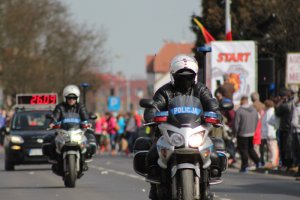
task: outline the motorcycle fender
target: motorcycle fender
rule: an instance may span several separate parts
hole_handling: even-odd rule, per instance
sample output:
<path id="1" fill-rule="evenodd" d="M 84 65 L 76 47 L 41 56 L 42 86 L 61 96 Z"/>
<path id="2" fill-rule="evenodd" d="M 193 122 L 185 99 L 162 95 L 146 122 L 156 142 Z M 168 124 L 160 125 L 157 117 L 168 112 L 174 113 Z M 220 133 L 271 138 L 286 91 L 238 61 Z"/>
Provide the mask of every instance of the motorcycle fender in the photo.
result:
<path id="1" fill-rule="evenodd" d="M 171 170 L 171 177 L 174 177 L 179 169 L 194 169 L 195 172 L 198 177 L 200 178 L 200 170 L 199 166 L 196 165 L 191 163 L 183 163 L 175 165 L 174 165 Z"/>
<path id="2" fill-rule="evenodd" d="M 78 151 L 66 151 L 64 152 L 63 153 L 64 169 L 64 171 L 67 171 L 66 166 L 66 156 L 71 154 L 76 155 L 77 159 L 76 167 L 77 171 L 80 171 L 80 152 Z"/>

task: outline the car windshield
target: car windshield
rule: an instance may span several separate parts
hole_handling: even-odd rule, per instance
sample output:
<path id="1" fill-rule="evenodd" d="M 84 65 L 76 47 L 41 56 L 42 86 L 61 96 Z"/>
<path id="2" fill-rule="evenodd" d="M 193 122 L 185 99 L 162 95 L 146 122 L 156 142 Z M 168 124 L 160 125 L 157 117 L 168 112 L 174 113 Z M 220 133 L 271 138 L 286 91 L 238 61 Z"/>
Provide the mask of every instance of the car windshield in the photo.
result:
<path id="1" fill-rule="evenodd" d="M 15 114 L 12 123 L 12 129 L 19 130 L 46 130 L 49 124 L 50 120 L 46 118 L 46 114 L 51 113 L 49 112 L 21 112 Z"/>

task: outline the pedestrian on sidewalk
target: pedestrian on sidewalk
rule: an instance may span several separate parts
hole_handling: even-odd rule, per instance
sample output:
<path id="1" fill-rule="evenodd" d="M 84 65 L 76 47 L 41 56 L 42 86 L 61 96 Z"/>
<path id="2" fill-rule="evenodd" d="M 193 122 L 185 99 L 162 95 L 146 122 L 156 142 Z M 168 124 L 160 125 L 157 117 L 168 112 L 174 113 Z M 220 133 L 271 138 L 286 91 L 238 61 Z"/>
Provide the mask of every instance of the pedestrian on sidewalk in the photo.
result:
<path id="1" fill-rule="evenodd" d="M 110 139 L 111 153 L 112 156 L 116 155 L 116 142 L 117 128 L 117 124 L 116 119 L 112 114 L 111 112 L 106 112 L 105 116 L 107 124 L 107 132 L 109 136 Z"/>
<path id="2" fill-rule="evenodd" d="M 268 149 L 267 154 L 270 152 L 271 157 L 269 158 L 270 163 L 268 163 L 264 166 L 267 168 L 273 169 L 278 167 L 279 163 L 279 151 L 277 139 L 276 134 L 277 131 L 275 127 L 269 123 L 271 119 L 274 115 L 274 102 L 271 100 L 266 100 L 264 103 L 266 107 L 266 111 L 265 114 L 262 119 L 262 141 L 266 141 Z M 264 157 L 265 149 L 262 149 L 261 154 L 261 159 L 265 158 Z"/>
<path id="3" fill-rule="evenodd" d="M 293 111 L 292 106 L 293 108 L 293 98 L 291 90 L 285 88 L 280 90 L 279 96 L 279 100 L 276 106 L 275 107 L 275 112 L 276 116 L 280 119 L 279 132 L 279 146 L 280 150 L 281 166 L 281 170 L 285 170 L 284 171 L 288 170 L 293 167 L 293 162 L 294 154 L 293 150 L 292 127 L 291 123 L 292 119 Z"/>
<path id="4" fill-rule="evenodd" d="M 0 108 L 0 145 L 4 146 L 3 145 L 6 132 L 6 114 L 5 110 L 4 110 Z"/>
<path id="5" fill-rule="evenodd" d="M 254 149 L 253 144 L 253 140 L 254 132 L 255 132 L 258 121 L 258 113 L 254 107 L 249 104 L 248 96 L 242 96 L 241 100 L 241 104 L 239 108 L 237 110 L 235 115 L 234 124 L 234 131 L 235 135 L 237 138 L 237 145 L 241 158 L 241 167 L 240 172 L 247 172 L 248 164 L 248 158 L 250 155 L 250 157 L 256 165 L 256 167 L 260 167 L 260 161 L 258 156 Z"/>
<path id="6" fill-rule="evenodd" d="M 292 119 L 292 126 L 294 130 L 295 146 L 295 155 L 297 155 L 298 169 L 297 173 L 296 174 L 296 180 L 300 180 L 300 90 L 299 88 L 297 95 L 297 99 L 294 105 L 294 109 Z"/>
<path id="7" fill-rule="evenodd" d="M 253 103 L 252 105 L 254 106 L 258 113 L 259 118 L 256 129 L 254 135 L 253 139 L 254 149 L 260 158 L 263 166 L 264 164 L 264 159 L 262 154 L 265 152 L 263 152 L 265 148 L 265 147 L 267 144 L 265 140 L 262 141 L 262 136 L 261 132 L 262 126 L 262 119 L 264 115 L 265 111 L 265 105 L 260 101 L 260 97 L 258 93 L 257 92 L 253 92 L 251 95 L 251 100 Z"/>

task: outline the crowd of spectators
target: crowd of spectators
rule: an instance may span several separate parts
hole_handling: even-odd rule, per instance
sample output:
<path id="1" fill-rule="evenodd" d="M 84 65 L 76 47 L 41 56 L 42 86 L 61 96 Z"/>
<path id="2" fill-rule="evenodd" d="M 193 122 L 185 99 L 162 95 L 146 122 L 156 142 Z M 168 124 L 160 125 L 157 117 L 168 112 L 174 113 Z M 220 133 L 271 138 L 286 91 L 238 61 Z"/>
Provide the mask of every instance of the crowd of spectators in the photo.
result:
<path id="1" fill-rule="evenodd" d="M 97 140 L 98 146 L 98 153 L 101 154 L 108 152 L 115 156 L 118 152 L 123 154 L 130 155 L 132 152 L 134 143 L 137 138 L 146 134 L 145 128 L 142 125 L 142 117 L 136 112 L 129 112 L 125 114 L 119 113 L 116 115 L 110 112 L 105 112 L 107 113 L 101 114 L 97 113 L 97 118 L 95 124 L 95 135 Z"/>
<path id="2" fill-rule="evenodd" d="M 240 105 L 235 105 L 235 109 L 231 111 L 222 111 L 225 126 L 218 131 L 214 130 L 211 134 L 215 137 L 223 137 L 226 145 L 229 158 L 229 166 L 237 162 L 236 156 L 239 155 L 241 163 L 240 168 L 240 172 L 246 172 L 251 169 L 264 168 L 285 171 L 290 171 L 295 172 L 296 180 L 300 180 L 300 91 L 294 92 L 289 89 L 283 88 L 279 92 L 278 96 L 272 97 L 261 103 L 260 96 L 256 91 L 249 95 L 243 95 L 240 100 Z M 222 101 L 223 98 L 231 98 L 226 90 L 230 88 L 226 82 L 226 88 L 221 84 L 214 94 L 218 101 Z M 249 158 L 253 161 L 248 162 Z"/>

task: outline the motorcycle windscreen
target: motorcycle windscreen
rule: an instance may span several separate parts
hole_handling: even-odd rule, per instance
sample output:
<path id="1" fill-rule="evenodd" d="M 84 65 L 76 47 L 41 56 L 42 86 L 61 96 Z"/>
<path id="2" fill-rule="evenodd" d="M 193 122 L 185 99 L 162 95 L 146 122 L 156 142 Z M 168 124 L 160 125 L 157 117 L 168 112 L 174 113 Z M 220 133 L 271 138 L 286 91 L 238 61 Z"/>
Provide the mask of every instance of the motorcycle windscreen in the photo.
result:
<path id="1" fill-rule="evenodd" d="M 177 96 L 172 99 L 171 100 L 169 105 L 168 114 L 169 114 L 168 119 L 168 123 L 178 127 L 193 127 L 198 126 L 201 122 L 201 116 L 203 112 L 202 106 L 200 101 L 201 100 L 193 96 L 187 96 L 183 95 L 185 96 Z"/>
<path id="2" fill-rule="evenodd" d="M 69 113 L 66 113 L 64 117 L 61 121 L 61 128 L 65 130 L 78 129 L 81 127 L 81 120 L 79 114 L 77 113 L 67 112 Z"/>

